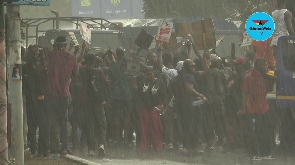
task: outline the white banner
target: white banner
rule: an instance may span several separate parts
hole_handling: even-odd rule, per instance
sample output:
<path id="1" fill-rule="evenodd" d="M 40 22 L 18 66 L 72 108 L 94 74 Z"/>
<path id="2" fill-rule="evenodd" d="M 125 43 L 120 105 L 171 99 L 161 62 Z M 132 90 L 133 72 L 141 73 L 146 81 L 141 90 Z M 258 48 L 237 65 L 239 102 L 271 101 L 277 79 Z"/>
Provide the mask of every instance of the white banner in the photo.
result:
<path id="1" fill-rule="evenodd" d="M 156 35 L 156 40 L 164 42 L 169 42 L 171 34 L 173 27 L 173 23 L 171 22 L 162 21 L 162 22 L 159 27 L 158 30 L 157 37 Z"/>
<path id="2" fill-rule="evenodd" d="M 249 35 L 245 32 L 243 33 L 243 37 L 241 41 L 240 47 L 249 46 L 252 44 L 252 40 Z"/>
<path id="3" fill-rule="evenodd" d="M 83 39 L 90 44 L 91 44 L 91 30 L 86 27 L 87 26 L 80 25 L 80 33 L 82 37 L 82 39 Z"/>

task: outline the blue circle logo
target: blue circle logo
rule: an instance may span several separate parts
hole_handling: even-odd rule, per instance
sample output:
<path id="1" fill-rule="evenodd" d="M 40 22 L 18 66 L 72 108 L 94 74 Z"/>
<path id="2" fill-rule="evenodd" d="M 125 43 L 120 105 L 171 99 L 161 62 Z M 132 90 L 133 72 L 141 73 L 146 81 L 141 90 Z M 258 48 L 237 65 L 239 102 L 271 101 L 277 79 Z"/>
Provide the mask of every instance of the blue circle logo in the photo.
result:
<path id="1" fill-rule="evenodd" d="M 249 16 L 249 17 L 246 22 L 245 27 L 247 33 L 253 40 L 260 41 L 264 41 L 271 37 L 274 32 L 275 28 L 275 24 L 274 21 L 270 15 L 264 12 L 256 12 Z"/>

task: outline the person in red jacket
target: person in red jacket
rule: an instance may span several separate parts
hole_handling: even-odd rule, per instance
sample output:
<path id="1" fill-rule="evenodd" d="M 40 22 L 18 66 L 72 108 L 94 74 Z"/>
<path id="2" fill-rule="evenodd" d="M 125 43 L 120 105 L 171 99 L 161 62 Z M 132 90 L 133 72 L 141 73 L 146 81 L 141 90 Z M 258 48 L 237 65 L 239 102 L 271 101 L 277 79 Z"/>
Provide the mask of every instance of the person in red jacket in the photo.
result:
<path id="1" fill-rule="evenodd" d="M 273 55 L 273 51 L 271 45 L 272 37 L 265 41 L 258 41 L 252 40 L 252 44 L 255 54 L 256 54 L 255 58 L 265 58 L 268 64 L 268 66 L 272 71 L 274 68 L 276 63 L 275 59 Z"/>
<path id="2" fill-rule="evenodd" d="M 243 104 L 242 109 L 238 114 L 247 114 L 246 116 L 247 124 L 249 129 L 248 131 L 249 135 L 247 140 L 248 142 L 248 149 L 250 157 L 254 160 L 261 160 L 261 156 L 265 159 L 274 159 L 270 156 L 271 148 L 273 141 L 269 136 L 272 132 L 271 128 L 271 124 L 269 118 L 270 116 L 269 111 L 269 107 L 266 96 L 268 87 L 272 84 L 266 76 L 267 66 L 267 61 L 263 58 L 257 58 L 254 63 L 254 69 L 249 72 L 244 78 L 242 87 L 243 95 Z"/>

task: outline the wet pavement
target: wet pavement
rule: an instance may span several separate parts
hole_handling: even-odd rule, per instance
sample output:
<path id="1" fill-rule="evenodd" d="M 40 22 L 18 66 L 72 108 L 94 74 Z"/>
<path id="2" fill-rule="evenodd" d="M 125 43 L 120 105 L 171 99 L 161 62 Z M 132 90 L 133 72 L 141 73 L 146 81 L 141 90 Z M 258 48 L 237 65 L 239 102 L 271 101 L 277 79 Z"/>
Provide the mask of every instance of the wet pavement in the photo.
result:
<path id="1" fill-rule="evenodd" d="M 83 152 L 77 151 L 75 152 L 75 156 L 91 161 L 101 164 L 110 165 L 119 165 L 117 164 L 126 165 L 135 165 L 139 164 L 144 165 L 161 165 L 165 164 L 170 165 L 183 165 L 187 164 L 202 165 L 259 165 L 295 165 L 295 157 L 291 154 L 287 155 L 279 154 L 274 155 L 275 159 L 271 160 L 251 161 L 247 155 L 241 150 L 236 150 L 229 152 L 225 153 L 218 151 L 213 151 L 201 153 L 196 153 L 189 155 L 180 155 L 177 151 L 173 151 L 158 153 L 154 153 L 144 156 L 144 160 L 135 150 L 129 149 L 131 150 L 110 149 L 104 158 L 92 157 L 87 156 L 87 152 Z"/>

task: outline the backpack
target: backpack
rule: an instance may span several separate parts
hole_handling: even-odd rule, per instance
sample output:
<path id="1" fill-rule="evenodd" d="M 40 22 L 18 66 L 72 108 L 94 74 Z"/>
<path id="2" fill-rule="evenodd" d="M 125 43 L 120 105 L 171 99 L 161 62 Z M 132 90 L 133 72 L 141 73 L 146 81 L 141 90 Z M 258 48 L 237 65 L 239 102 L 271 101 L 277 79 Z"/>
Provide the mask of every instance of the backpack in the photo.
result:
<path id="1" fill-rule="evenodd" d="M 92 88 L 91 91 L 91 98 L 93 98 L 94 102 L 101 102 L 106 101 L 107 97 L 107 89 L 108 89 L 107 85 L 102 76 L 98 73 L 103 70 L 99 69 L 101 68 L 96 68 L 92 70 L 92 75 L 90 84 Z"/>

